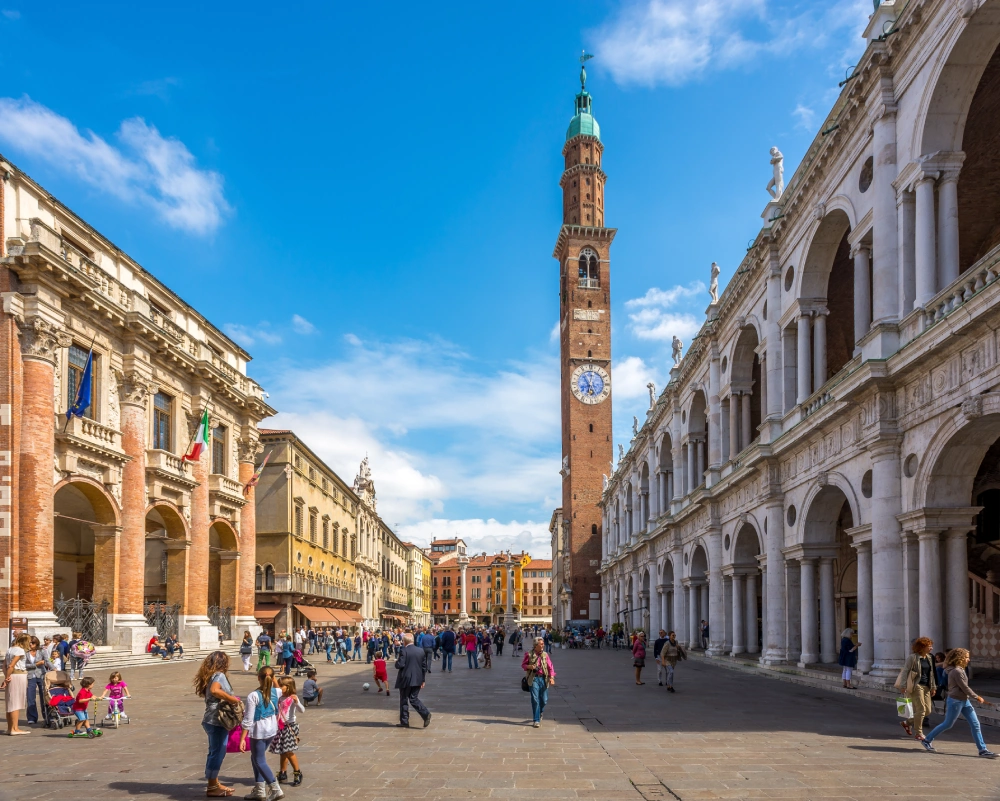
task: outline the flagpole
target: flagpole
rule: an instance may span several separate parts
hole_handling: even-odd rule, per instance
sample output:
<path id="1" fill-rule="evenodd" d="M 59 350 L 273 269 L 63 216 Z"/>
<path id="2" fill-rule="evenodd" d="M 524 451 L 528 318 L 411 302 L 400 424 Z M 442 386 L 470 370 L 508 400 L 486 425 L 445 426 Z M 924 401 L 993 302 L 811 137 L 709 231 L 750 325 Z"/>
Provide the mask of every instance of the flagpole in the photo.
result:
<path id="1" fill-rule="evenodd" d="M 91 366 L 91 372 L 93 368 L 92 363 L 93 351 L 93 347 L 96 340 L 96 330 L 89 348 L 88 362 Z M 68 426 L 73 415 L 68 412 L 64 428 L 62 433 L 66 433 Z M 79 388 L 78 390 L 77 397 L 74 401 L 74 407 L 79 401 Z"/>

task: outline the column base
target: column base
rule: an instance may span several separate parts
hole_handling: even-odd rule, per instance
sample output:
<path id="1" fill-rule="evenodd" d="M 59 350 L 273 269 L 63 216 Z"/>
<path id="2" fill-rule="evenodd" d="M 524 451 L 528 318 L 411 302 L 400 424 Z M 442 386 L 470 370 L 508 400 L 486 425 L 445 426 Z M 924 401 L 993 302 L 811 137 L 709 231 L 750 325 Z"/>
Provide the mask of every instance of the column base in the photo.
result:
<path id="1" fill-rule="evenodd" d="M 821 654 L 819 661 L 823 664 L 832 664 L 838 662 L 838 655 L 830 654 Z"/>
<path id="2" fill-rule="evenodd" d="M 788 663 L 785 652 L 781 651 L 782 652 L 765 652 L 759 660 L 762 665 L 771 666 L 784 665 Z"/>
<path id="3" fill-rule="evenodd" d="M 57 634 L 70 636 L 72 632 L 70 628 L 59 624 L 53 612 L 49 611 L 19 611 L 10 613 L 12 618 L 27 618 L 27 630 L 29 634 L 36 636 L 41 640 L 46 636 Z"/>
<path id="4" fill-rule="evenodd" d="M 707 657 L 719 657 L 725 655 L 725 650 L 723 646 L 714 646 L 710 645 L 708 649 L 705 650 L 704 655 Z"/>
<path id="5" fill-rule="evenodd" d="M 748 652 L 745 646 L 733 646 L 729 654 L 734 657 L 740 654 Z"/>
<path id="6" fill-rule="evenodd" d="M 263 628 L 253 616 L 236 616 L 233 621 L 232 630 L 233 636 L 233 640 L 238 643 L 242 642 L 243 632 L 249 631 L 255 641 L 263 630 Z"/>
<path id="7" fill-rule="evenodd" d="M 219 631 L 217 627 L 211 624 L 207 616 L 201 615 L 179 615 L 178 626 L 181 642 L 187 650 L 215 650 L 219 648 Z"/>
<path id="8" fill-rule="evenodd" d="M 871 672 L 873 666 L 873 662 L 859 660 L 856 668 L 854 669 L 858 672 L 863 674 L 867 674 Z"/>
<path id="9" fill-rule="evenodd" d="M 800 655 L 797 665 L 800 668 L 806 668 L 810 664 L 815 664 L 819 662 L 819 656 L 816 654 L 808 654 L 804 653 Z"/>
<path id="10" fill-rule="evenodd" d="M 156 628 L 149 625 L 143 614 L 118 614 L 110 616 L 110 641 L 115 650 L 126 650 L 132 654 L 141 654 L 146 652 L 146 648 L 149 642 L 157 633 Z"/>

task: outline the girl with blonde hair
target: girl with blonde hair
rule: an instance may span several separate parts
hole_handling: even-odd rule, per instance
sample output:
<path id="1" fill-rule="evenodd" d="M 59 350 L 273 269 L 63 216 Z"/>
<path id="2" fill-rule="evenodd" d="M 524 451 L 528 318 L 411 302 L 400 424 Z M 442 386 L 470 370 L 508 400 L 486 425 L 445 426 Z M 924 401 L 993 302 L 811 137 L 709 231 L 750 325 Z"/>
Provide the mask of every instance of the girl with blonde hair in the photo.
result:
<path id="1" fill-rule="evenodd" d="M 959 715 L 963 715 L 968 723 L 980 757 L 994 759 L 998 755 L 988 749 L 982 736 L 980 724 L 971 700 L 976 699 L 981 705 L 985 700 L 969 687 L 965 669 L 970 661 L 970 652 L 963 648 L 955 648 L 948 653 L 945 660 L 945 671 L 948 678 L 947 687 L 945 720 L 931 731 L 921 743 L 928 752 L 935 752 L 932 742 L 938 735 L 950 729 L 955 723 Z"/>

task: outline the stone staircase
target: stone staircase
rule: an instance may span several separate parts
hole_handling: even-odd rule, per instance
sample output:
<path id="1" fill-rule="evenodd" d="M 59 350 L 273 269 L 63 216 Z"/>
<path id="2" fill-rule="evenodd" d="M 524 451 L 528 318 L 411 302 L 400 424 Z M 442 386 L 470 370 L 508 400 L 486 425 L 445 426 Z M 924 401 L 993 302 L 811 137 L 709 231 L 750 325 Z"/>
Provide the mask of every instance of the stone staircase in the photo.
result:
<path id="1" fill-rule="evenodd" d="M 162 658 L 147 654 L 133 654 L 127 651 L 114 649 L 110 647 L 104 646 L 98 648 L 89 661 L 86 669 L 87 673 L 100 675 L 112 669 L 130 669 L 150 665 L 165 664 Z M 182 658 L 176 656 L 167 663 L 185 662 L 193 666 L 214 650 L 224 650 L 235 663 L 239 662 L 239 646 L 233 641 L 225 641 L 219 649 L 185 650 Z"/>

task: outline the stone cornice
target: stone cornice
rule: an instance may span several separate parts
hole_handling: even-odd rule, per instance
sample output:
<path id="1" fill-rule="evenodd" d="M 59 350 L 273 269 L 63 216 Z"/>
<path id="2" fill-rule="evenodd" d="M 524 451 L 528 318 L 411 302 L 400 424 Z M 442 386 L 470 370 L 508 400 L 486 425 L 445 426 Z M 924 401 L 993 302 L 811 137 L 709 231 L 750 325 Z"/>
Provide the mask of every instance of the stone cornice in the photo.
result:
<path id="1" fill-rule="evenodd" d="M 584 226 L 571 224 L 565 224 L 561 227 L 553 253 L 553 257 L 560 260 L 570 238 L 589 239 L 595 241 L 603 241 L 610 245 L 617 233 L 617 229 L 611 228 Z"/>

